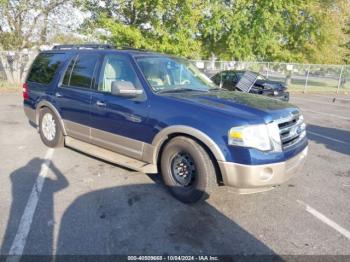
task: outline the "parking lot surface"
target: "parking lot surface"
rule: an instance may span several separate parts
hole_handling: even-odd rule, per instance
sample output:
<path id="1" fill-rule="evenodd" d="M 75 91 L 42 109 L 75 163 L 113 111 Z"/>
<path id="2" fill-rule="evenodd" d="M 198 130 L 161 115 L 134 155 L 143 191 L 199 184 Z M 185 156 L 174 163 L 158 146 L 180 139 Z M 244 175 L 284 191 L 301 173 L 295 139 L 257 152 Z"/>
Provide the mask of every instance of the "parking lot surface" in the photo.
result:
<path id="1" fill-rule="evenodd" d="M 147 175 L 107 163 L 67 148 L 49 149 L 43 145 L 35 128 L 30 126 L 22 110 L 22 99 L 20 93 L 0 94 L 0 254 L 33 254 L 37 255 L 62 254 L 206 254 L 269 254 L 288 255 L 307 254 L 350 255 L 350 100 L 333 101 L 327 97 L 316 95 L 299 95 L 291 97 L 291 102 L 299 106 L 305 115 L 310 143 L 308 160 L 302 172 L 284 184 L 271 191 L 250 195 L 236 195 L 231 188 L 221 187 L 203 203 L 195 205 L 182 204 L 169 195 L 157 175 Z"/>

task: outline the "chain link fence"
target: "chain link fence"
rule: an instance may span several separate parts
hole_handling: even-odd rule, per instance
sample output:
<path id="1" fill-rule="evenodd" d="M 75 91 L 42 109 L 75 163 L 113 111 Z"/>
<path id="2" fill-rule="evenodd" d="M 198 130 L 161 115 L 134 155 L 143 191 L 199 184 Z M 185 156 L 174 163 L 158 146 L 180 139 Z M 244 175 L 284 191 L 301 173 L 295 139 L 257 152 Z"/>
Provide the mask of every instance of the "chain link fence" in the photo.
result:
<path id="1" fill-rule="evenodd" d="M 350 94 L 350 65 L 324 65 L 308 64 L 288 63 L 266 62 L 223 61 L 193 60 L 192 62 L 202 71 L 210 77 L 223 70 L 248 70 L 256 72 L 271 80 L 286 82 L 291 92 L 318 93 L 327 93 Z M 0 51 L 0 88 L 5 87 L 19 87 L 24 80 L 31 64 L 38 52 L 36 51 L 19 52 L 5 51 Z"/>
<path id="2" fill-rule="evenodd" d="M 15 88 L 19 87 L 21 83 L 23 83 L 30 67 L 32 62 L 35 58 L 38 53 L 37 51 L 16 52 L 10 51 L 0 51 L 0 88 L 11 88 L 9 87 Z"/>
<path id="3" fill-rule="evenodd" d="M 219 61 L 193 60 L 192 62 L 203 72 L 210 77 L 221 71 L 228 70 L 247 70 L 256 72 L 270 80 L 286 82 L 291 92 L 318 93 L 325 93 L 350 94 L 350 65 L 327 65 L 307 64 L 289 63 L 267 62 L 255 62 L 233 61 Z"/>

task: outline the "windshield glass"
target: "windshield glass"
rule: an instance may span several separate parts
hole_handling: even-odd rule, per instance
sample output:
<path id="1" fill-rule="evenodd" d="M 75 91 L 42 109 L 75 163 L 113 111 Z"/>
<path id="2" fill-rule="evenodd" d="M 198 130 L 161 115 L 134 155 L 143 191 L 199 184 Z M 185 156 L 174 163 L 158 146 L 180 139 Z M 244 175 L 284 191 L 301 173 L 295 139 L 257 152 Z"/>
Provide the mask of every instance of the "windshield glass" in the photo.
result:
<path id="1" fill-rule="evenodd" d="M 245 72 L 236 72 L 236 75 L 239 81 L 242 77 L 243 77 L 244 73 Z"/>
<path id="2" fill-rule="evenodd" d="M 258 80 L 266 80 L 266 78 L 262 75 L 258 74 L 257 77 Z"/>
<path id="3" fill-rule="evenodd" d="M 148 82 L 155 92 L 163 92 L 177 90 L 186 90 L 207 91 L 211 89 L 216 89 L 217 87 L 207 76 L 200 72 L 198 68 L 187 60 L 183 59 L 167 57 L 141 57 L 136 59 L 136 60 Z"/>

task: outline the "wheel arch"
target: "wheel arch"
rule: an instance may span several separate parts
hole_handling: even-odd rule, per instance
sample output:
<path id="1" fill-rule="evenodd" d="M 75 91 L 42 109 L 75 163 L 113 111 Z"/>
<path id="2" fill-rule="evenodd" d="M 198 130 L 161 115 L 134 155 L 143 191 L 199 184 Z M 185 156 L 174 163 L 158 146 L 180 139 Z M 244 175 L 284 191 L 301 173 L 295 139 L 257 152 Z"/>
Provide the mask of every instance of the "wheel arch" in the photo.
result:
<path id="1" fill-rule="evenodd" d="M 65 136 L 67 135 L 66 130 L 64 124 L 64 123 L 60 114 L 56 108 L 53 104 L 46 100 L 43 100 L 39 102 L 36 107 L 36 123 L 38 127 L 39 125 L 39 123 L 40 111 L 45 107 L 49 108 L 56 116 L 58 118 L 60 125 L 62 129 L 62 131 Z"/>
<path id="2" fill-rule="evenodd" d="M 217 179 L 220 184 L 222 182 L 222 178 L 221 171 L 218 164 L 218 161 L 225 161 L 225 158 L 222 152 L 216 143 L 207 135 L 201 131 L 192 127 L 186 126 L 176 125 L 178 126 L 172 126 L 164 129 L 159 133 L 157 134 L 152 143 L 152 146 L 154 146 L 153 156 L 152 162 L 158 165 L 159 168 L 160 159 L 164 146 L 172 139 L 179 136 L 184 136 L 192 139 L 202 145 L 209 155 L 212 160 L 214 165 L 217 172 Z"/>

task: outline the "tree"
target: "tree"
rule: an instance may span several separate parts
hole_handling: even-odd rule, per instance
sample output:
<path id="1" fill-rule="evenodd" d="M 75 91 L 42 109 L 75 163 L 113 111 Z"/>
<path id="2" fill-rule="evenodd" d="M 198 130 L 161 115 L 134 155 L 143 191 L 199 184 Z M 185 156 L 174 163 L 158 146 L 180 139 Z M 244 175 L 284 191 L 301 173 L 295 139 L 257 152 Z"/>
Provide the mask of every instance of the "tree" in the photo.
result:
<path id="1" fill-rule="evenodd" d="M 309 8 L 310 12 L 317 21 L 316 25 L 313 31 L 315 41 L 309 44 L 307 52 L 304 61 L 322 64 L 341 64 L 348 53 L 344 45 L 349 40 L 349 36 L 346 35 L 343 29 L 350 17 L 350 2 L 347 0 L 321 0 L 317 1 L 313 1 Z"/>
<path id="2" fill-rule="evenodd" d="M 48 23 L 59 10 L 62 7 L 71 0 L 43 0 L 39 1 L 33 0 L 0 0 L 0 46 L 4 49 L 21 50 L 21 49 L 30 47 L 34 44 L 46 43 L 46 40 L 48 32 Z"/>
<path id="3" fill-rule="evenodd" d="M 343 60 L 346 64 L 350 64 L 350 18 L 349 20 L 346 24 L 346 25 L 343 30 L 344 30 L 344 32 L 348 37 L 347 41 L 344 45 L 344 46 L 347 50 L 347 51 L 343 59 Z"/>
<path id="4" fill-rule="evenodd" d="M 99 1 L 82 1 L 84 9 L 93 13 L 84 25 L 85 32 L 93 32 L 97 28 L 103 28 L 107 33 L 101 38 L 118 46 L 130 46 L 138 48 L 145 48 L 190 57 L 208 58 L 214 55 L 220 59 L 286 61 L 316 63 L 339 63 L 344 56 L 344 33 L 341 28 L 346 18 L 349 14 L 349 0 L 327 0 L 235 0 L 172 0 L 168 1 L 156 0 L 113 0 Z"/>
<path id="5" fill-rule="evenodd" d="M 293 0 L 289 1 L 281 0 L 246 0 L 218 1 L 212 0 L 206 15 L 207 19 L 202 27 L 202 40 L 207 48 L 206 56 L 213 53 L 223 59 L 286 61 L 316 63 L 340 63 L 345 49 L 341 47 L 344 35 L 341 29 L 345 19 L 349 14 L 349 2 L 345 0 L 330 1 L 322 0 Z"/>
<path id="6" fill-rule="evenodd" d="M 201 53 L 201 40 L 198 38 L 199 30 L 198 26 L 202 18 L 202 13 L 205 7 L 205 1 L 197 0 L 171 0 L 167 1 L 153 0 L 133 0 L 115 1 L 112 0 L 108 1 L 103 1 L 102 5 L 100 1 L 85 1 L 82 3 L 85 10 L 92 12 L 92 16 L 84 25 L 85 32 L 93 32 L 97 28 L 103 28 L 110 33 L 102 37 L 103 40 L 111 42 L 118 47 L 126 46 L 149 49 L 189 57 L 195 57 L 199 58 Z"/>
<path id="7" fill-rule="evenodd" d="M 69 31 L 69 27 L 77 23 L 74 15 L 73 0 L 0 0 L 0 50 L 13 50 L 10 52 L 0 52 L 0 62 L 5 71 L 7 81 L 11 83 L 19 83 L 23 81 L 25 71 L 28 69 L 28 62 L 32 61 L 34 52 L 20 53 L 25 49 L 33 47 L 37 47 L 43 44 L 48 44 L 51 40 L 55 38 L 55 33 Z"/>
<path id="8" fill-rule="evenodd" d="M 91 15 L 85 19 L 82 30 L 88 39 L 113 43 L 118 47 L 126 46 L 153 50 L 193 58 L 208 58 L 216 55 L 219 59 L 250 60 L 262 60 L 315 63 L 341 63 L 348 53 L 346 46 L 350 46 L 349 35 L 344 28 L 349 18 L 349 0 L 235 0 L 108 0 L 76 0 L 82 12 L 88 11 Z M 69 42 L 69 35 L 61 32 L 51 33 L 62 21 L 61 28 L 68 28 L 70 19 L 75 16 L 67 12 L 72 10 L 73 0 L 0 0 L 0 47 L 7 49 L 20 49 L 55 40 Z"/>
<path id="9" fill-rule="evenodd" d="M 11 83 L 12 84 L 18 84 L 22 82 L 26 71 L 28 70 L 29 64 L 27 64 L 31 61 L 33 61 L 37 53 L 35 52 L 25 52 L 21 53 L 15 52 L 0 52 L 0 63 L 1 63 L 5 73 L 7 82 Z"/>

